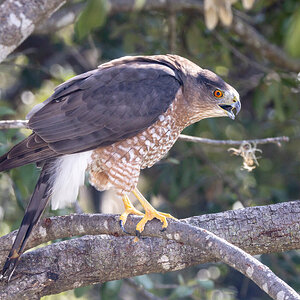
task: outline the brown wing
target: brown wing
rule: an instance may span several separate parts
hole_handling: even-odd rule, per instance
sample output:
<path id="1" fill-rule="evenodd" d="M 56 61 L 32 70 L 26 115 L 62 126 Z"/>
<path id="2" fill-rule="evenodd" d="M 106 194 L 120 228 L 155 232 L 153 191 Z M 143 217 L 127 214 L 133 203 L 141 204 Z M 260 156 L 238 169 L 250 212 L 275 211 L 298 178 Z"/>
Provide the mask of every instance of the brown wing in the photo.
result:
<path id="1" fill-rule="evenodd" d="M 147 128 L 157 120 L 159 115 L 165 112 L 174 99 L 177 92 L 182 85 L 181 74 L 168 60 L 164 61 L 163 56 L 159 56 L 159 59 L 151 59 L 151 57 L 139 57 L 114 61 L 111 65 L 104 65 L 100 68 L 75 77 L 59 86 L 51 97 L 44 102 L 44 106 L 33 113 L 29 120 L 29 126 L 34 132 L 31 136 L 16 146 L 6 155 L 0 158 L 0 171 L 28 163 L 44 160 L 51 157 L 85 151 L 108 145 L 135 135 Z"/>

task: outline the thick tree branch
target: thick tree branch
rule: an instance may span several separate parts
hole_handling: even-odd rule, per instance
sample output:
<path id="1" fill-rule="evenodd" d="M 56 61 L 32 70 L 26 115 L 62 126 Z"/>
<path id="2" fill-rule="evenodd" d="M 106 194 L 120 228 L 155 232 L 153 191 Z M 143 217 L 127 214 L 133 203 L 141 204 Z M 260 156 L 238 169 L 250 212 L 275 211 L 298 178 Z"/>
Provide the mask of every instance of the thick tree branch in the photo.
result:
<path id="1" fill-rule="evenodd" d="M 123 232 L 119 228 L 117 216 L 94 215 L 75 215 L 46 219 L 35 229 L 30 241 L 29 248 L 44 242 L 69 236 L 74 236 L 86 234 L 107 234 L 111 236 L 88 236 L 58 243 L 28 253 L 23 256 L 15 276 L 8 285 L 1 283 L 0 299 L 14 299 L 19 298 L 26 299 L 36 295 L 42 296 L 93 283 L 129 277 L 152 272 L 163 272 L 176 270 L 200 263 L 217 260 L 221 260 L 239 270 L 256 282 L 275 299 L 279 292 L 284 300 L 289 295 L 291 299 L 299 299 L 298 295 L 291 291 L 264 266 L 259 264 L 246 254 L 241 254 L 237 248 L 233 248 L 225 242 L 205 231 L 207 229 L 230 242 L 252 254 L 258 254 L 272 252 L 277 252 L 300 248 L 300 201 L 250 208 L 211 215 L 189 218 L 179 223 L 171 222 L 166 232 L 160 233 L 161 223 L 153 221 L 147 225 L 144 234 L 153 238 L 143 238 L 137 243 L 133 242 L 133 238 L 124 236 Z M 0 256 L 2 264 L 10 248 L 15 232 L 0 239 Z M 126 230 L 133 233 L 138 219 L 134 217 L 128 219 Z M 205 229 L 198 229 L 193 226 L 198 226 Z"/>
<path id="2" fill-rule="evenodd" d="M 41 0 L 37 1 L 33 0 L 13 0 L 15 1 L 5 0 L 0 6 L 0 63 L 19 45 L 33 32 L 36 26 L 48 18 L 67 1 L 65 0 Z"/>
<path id="3" fill-rule="evenodd" d="M 238 35 L 245 44 L 252 48 L 263 57 L 270 61 L 275 65 L 281 68 L 296 72 L 299 72 L 300 68 L 300 60 L 291 58 L 279 47 L 271 43 L 251 25 L 244 20 L 238 13 L 234 11 L 233 23 L 228 28 L 233 32 Z M 140 10 L 147 11 L 151 10 L 170 11 L 173 13 L 177 11 L 196 11 L 202 14 L 204 14 L 203 2 L 198 0 L 174 0 L 170 1 L 152 0 L 145 0 L 143 6 L 138 8 Z M 49 28 L 49 31 L 56 30 L 72 23 L 76 18 L 76 14 L 80 13 L 79 4 L 71 5 L 69 9 L 67 8 L 60 12 L 59 11 L 50 18 L 39 30 L 45 32 L 45 28 Z M 122 12 L 129 12 L 137 10 L 136 4 L 136 0 L 109 0 L 109 8 L 110 6 L 109 14 L 114 14 Z"/>

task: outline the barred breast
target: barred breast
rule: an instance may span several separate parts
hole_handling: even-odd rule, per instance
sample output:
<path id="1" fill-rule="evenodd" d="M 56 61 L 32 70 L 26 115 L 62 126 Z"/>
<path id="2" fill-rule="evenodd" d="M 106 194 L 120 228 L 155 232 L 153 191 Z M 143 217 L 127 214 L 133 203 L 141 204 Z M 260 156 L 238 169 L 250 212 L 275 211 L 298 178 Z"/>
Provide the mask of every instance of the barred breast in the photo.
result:
<path id="1" fill-rule="evenodd" d="M 160 115 L 158 120 L 146 130 L 135 136 L 108 146 L 94 150 L 92 154 L 92 161 L 89 166 L 90 176 L 90 183 L 95 186 L 98 190 L 106 190 L 114 187 L 119 195 L 125 195 L 129 193 L 136 187 L 138 179 L 140 173 L 140 169 L 150 167 L 158 161 L 162 159 L 165 154 L 169 151 L 177 139 L 180 133 L 190 122 L 190 119 L 179 116 L 183 111 L 181 98 L 182 94 L 181 89 L 177 94 L 175 99 L 168 109 L 164 114 Z"/>

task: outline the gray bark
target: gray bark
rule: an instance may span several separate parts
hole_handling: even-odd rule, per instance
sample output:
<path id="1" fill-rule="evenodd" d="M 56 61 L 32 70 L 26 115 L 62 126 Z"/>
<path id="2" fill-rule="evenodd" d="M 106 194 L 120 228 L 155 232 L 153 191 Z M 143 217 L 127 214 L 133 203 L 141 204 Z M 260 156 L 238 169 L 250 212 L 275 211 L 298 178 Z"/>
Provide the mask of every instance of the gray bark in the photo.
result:
<path id="1" fill-rule="evenodd" d="M 34 31 L 35 27 L 47 19 L 67 1 L 63 0 L 41 0 L 37 1 L 33 0 L 5 0 L 0 6 L 0 63 L 19 45 Z"/>
<path id="2" fill-rule="evenodd" d="M 275 299 L 274 294 L 285 295 L 283 299 L 287 299 L 287 292 L 277 279 L 278 285 L 266 266 L 257 266 L 245 261 L 251 258 L 246 256 L 244 260 L 229 247 L 231 255 L 225 255 L 227 244 L 224 248 L 224 255 L 215 253 L 216 244 L 208 244 L 214 239 L 208 238 L 206 243 L 196 246 L 199 236 L 191 226 L 183 228 L 186 224 L 202 227 L 202 233 L 206 234 L 204 229 L 208 230 L 223 238 L 251 254 L 257 254 L 286 251 L 293 249 L 300 249 L 300 201 L 294 201 L 275 205 L 256 207 L 210 215 L 189 218 L 181 221 L 181 223 L 171 222 L 166 232 L 160 233 L 160 222 L 153 221 L 147 224 L 144 235 L 153 237 L 141 238 L 139 242 L 134 242 L 132 236 L 125 236 L 118 226 L 118 216 L 106 215 L 78 215 L 50 218 L 41 221 L 33 233 L 28 246 L 33 247 L 50 240 L 73 236 L 83 235 L 87 236 L 50 245 L 27 253 L 23 256 L 14 276 L 9 284 L 0 282 L 0 299 L 32 299 L 33 295 L 42 296 L 59 292 L 81 286 L 156 272 L 165 272 L 177 270 L 201 263 L 222 260 L 240 270 L 248 266 L 243 272 L 258 284 Z M 2 265 L 12 244 L 15 232 L 0 238 L 0 260 Z M 130 217 L 126 225 L 126 230 L 133 233 L 138 217 Z M 299 299 L 298 295 L 291 291 L 290 299 Z M 235 261 L 233 265 L 231 259 Z"/>

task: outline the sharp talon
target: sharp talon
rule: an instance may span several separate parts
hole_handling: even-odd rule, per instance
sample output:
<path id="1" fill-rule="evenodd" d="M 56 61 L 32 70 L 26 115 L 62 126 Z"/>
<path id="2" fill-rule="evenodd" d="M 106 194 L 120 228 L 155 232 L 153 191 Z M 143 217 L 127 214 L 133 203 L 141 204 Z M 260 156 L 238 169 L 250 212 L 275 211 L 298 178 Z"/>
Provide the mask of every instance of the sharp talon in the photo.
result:
<path id="1" fill-rule="evenodd" d="M 124 225 L 123 226 L 123 221 L 121 220 L 119 220 L 119 225 L 121 228 L 123 232 L 125 232 Z"/>
<path id="2" fill-rule="evenodd" d="M 136 237 L 140 238 L 141 236 L 141 232 L 137 230 L 136 229 L 135 235 L 136 233 Z"/>
<path id="3" fill-rule="evenodd" d="M 123 222 L 122 220 L 119 220 L 119 224 L 123 232 L 127 234 L 131 234 L 130 233 L 126 231 L 124 227 Z"/>
<path id="4" fill-rule="evenodd" d="M 145 226 L 147 222 L 155 218 L 159 220 L 163 223 L 161 232 L 162 231 L 163 231 L 167 228 L 168 224 L 167 218 L 172 218 L 176 220 L 178 220 L 175 218 L 167 213 L 162 213 L 154 209 L 151 205 L 138 190 L 138 189 L 135 188 L 132 192 L 142 205 L 145 211 L 145 214 L 141 221 L 137 224 L 136 229 L 139 233 L 139 234 L 143 231 Z"/>
<path id="5" fill-rule="evenodd" d="M 130 233 L 126 231 L 124 227 L 126 223 L 128 215 L 132 214 L 139 215 L 144 215 L 143 213 L 134 208 L 134 207 L 130 201 L 128 197 L 128 196 L 124 195 L 122 199 L 124 204 L 125 210 L 126 211 L 122 214 L 121 215 L 119 221 L 120 226 L 123 232 L 127 234 L 131 234 Z"/>
<path id="6" fill-rule="evenodd" d="M 166 231 L 166 226 L 165 228 L 163 228 L 159 231 L 163 232 Z"/>

